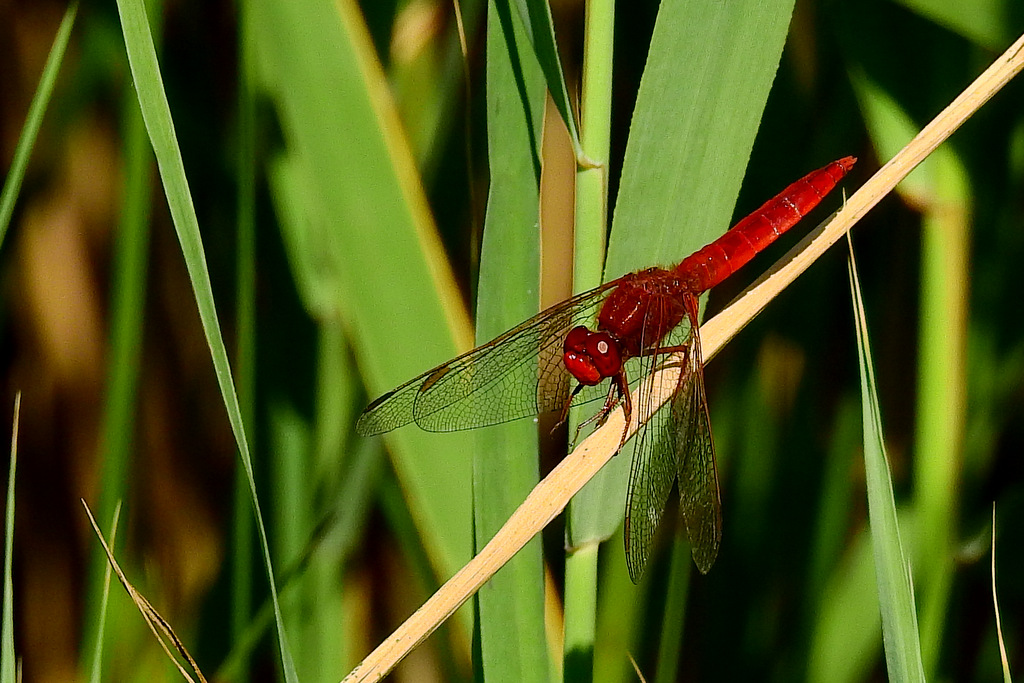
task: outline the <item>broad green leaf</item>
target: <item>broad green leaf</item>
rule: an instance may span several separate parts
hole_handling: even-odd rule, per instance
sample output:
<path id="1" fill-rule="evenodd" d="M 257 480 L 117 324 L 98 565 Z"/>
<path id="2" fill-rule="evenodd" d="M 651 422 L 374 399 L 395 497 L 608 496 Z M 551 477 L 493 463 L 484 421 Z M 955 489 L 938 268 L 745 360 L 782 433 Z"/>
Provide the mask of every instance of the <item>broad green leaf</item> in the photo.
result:
<path id="1" fill-rule="evenodd" d="M 723 3 L 706 0 L 694 3 L 670 0 L 661 4 L 632 121 L 615 209 L 605 274 L 606 279 L 656 264 L 674 264 L 726 230 L 756 132 L 779 61 L 792 8 L 790 1 L 767 5 L 751 1 Z M 572 502 L 569 545 L 608 538 L 622 520 L 624 489 L 631 451 L 627 449 L 599 474 Z"/>
<path id="2" fill-rule="evenodd" d="M 313 274 L 314 278 L 299 277 L 300 283 L 316 282 L 311 311 L 314 316 L 342 316 L 361 372 L 372 394 L 382 393 L 470 346 L 469 324 L 432 221 L 414 163 L 387 92 L 384 75 L 354 2 L 333 4 L 276 1 L 256 3 L 253 10 L 260 79 L 276 105 L 287 146 L 296 166 L 303 220 L 288 222 L 304 231 L 301 235 L 285 235 L 286 242 L 302 246 L 297 272 Z M 447 577 L 467 560 L 471 551 L 470 434 L 430 434 L 410 426 L 386 436 L 394 465 L 421 536 L 439 574 Z"/>
<path id="3" fill-rule="evenodd" d="M 509 14 L 505 5 L 491 1 L 487 10 L 487 131 L 490 183 L 482 246 L 477 311 L 477 344 L 482 344 L 536 313 L 539 306 L 540 237 L 538 220 L 540 169 L 538 162 L 546 93 L 543 75 L 528 42 L 519 15 Z M 485 680 L 547 681 L 550 668 L 545 636 L 544 609 L 544 572 L 540 537 L 535 537 L 491 579 L 486 589 L 477 594 L 480 664 Z M 539 480 L 536 422 L 521 420 L 476 431 L 473 473 L 475 549 L 483 548 Z"/>

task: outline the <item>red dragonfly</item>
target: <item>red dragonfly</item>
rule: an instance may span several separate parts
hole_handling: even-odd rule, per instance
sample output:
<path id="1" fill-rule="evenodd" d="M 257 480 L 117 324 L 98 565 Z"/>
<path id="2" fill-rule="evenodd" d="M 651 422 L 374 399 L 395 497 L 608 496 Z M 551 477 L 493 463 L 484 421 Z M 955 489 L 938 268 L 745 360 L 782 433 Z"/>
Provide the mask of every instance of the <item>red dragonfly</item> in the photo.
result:
<path id="1" fill-rule="evenodd" d="M 718 555 L 722 525 L 721 504 L 704 383 L 698 319 L 699 296 L 731 275 L 815 207 L 853 167 L 856 158 L 845 157 L 809 174 L 795 182 L 713 242 L 669 269 L 655 267 L 622 276 L 553 306 L 489 342 L 423 374 L 373 401 L 358 419 L 357 432 L 365 436 L 383 433 L 413 422 L 427 431 L 451 431 L 491 425 L 546 412 L 560 411 L 564 420 L 570 406 L 605 397 L 603 408 L 590 420 L 600 423 L 621 404 L 628 424 L 632 409 L 629 384 L 651 372 L 671 354 L 681 353 L 683 369 L 671 401 L 638 429 L 627 491 L 625 515 L 625 541 L 628 570 L 635 583 L 641 576 L 673 483 L 678 480 L 680 508 L 697 568 L 707 574 Z M 643 409 L 650 397 L 641 392 L 637 399 Z"/>

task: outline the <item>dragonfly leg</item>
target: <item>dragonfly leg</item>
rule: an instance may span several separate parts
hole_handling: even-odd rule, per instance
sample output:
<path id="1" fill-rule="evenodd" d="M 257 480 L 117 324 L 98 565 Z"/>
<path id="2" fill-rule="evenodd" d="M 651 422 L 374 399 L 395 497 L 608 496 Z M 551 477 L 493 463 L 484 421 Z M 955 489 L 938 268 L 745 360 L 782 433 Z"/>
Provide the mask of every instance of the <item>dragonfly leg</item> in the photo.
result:
<path id="1" fill-rule="evenodd" d="M 629 426 L 632 414 L 632 402 L 628 387 L 628 381 L 624 372 L 620 371 L 612 380 L 605 402 L 600 411 L 578 425 L 573 439 L 570 446 L 574 446 L 578 440 L 581 430 L 591 423 L 596 421 L 598 427 L 604 425 L 613 410 L 621 404 L 623 409 L 624 417 L 624 426 L 616 454 L 623 448 L 627 439 Z"/>
<path id="2" fill-rule="evenodd" d="M 659 356 L 669 356 L 673 354 L 680 353 L 684 356 L 681 365 L 685 365 L 690 348 L 690 344 L 679 345 L 647 349 L 640 352 L 640 356 L 656 355 Z"/>
<path id="3" fill-rule="evenodd" d="M 603 407 L 594 415 L 578 424 L 573 438 L 570 444 L 571 448 L 578 441 L 580 434 L 583 428 L 596 421 L 598 426 L 601 426 L 607 418 L 608 414 L 615 408 L 621 398 L 616 395 L 616 384 L 613 382 L 610 387 Z M 580 384 L 574 392 L 574 395 L 584 386 Z M 565 412 L 568 413 L 568 404 Z"/>
<path id="4" fill-rule="evenodd" d="M 579 392 L 583 389 L 584 385 L 578 383 L 569 396 L 565 403 L 558 420 L 553 427 L 552 432 L 566 423 L 571 406 L 573 401 Z"/>
<path id="5" fill-rule="evenodd" d="M 625 444 L 632 415 L 632 404 L 628 384 L 624 370 L 621 370 L 615 378 L 614 384 L 617 388 L 623 404 L 624 422 L 623 430 L 617 452 L 621 451 Z"/>

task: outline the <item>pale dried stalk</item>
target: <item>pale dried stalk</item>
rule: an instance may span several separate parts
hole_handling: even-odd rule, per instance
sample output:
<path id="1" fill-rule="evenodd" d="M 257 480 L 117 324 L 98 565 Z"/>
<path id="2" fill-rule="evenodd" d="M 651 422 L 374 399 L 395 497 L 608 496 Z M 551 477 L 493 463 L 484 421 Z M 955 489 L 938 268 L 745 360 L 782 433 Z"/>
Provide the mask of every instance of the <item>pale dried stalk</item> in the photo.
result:
<path id="1" fill-rule="evenodd" d="M 347 676 L 343 681 L 375 681 L 384 677 L 405 656 L 466 602 L 486 581 L 564 509 L 570 499 L 609 461 L 619 447 L 623 426 L 623 412 L 616 409 L 603 426 L 590 435 L 536 487 L 489 543 Z M 764 275 L 718 315 L 700 327 L 701 343 L 705 359 L 710 358 L 774 298 L 950 135 L 1024 67 L 1024 35 L 849 199 L 833 219 L 811 233 Z M 632 400 L 634 406 L 649 404 L 648 415 L 635 411 L 627 433 L 631 436 L 638 425 L 667 400 L 677 386 L 679 367 L 667 367 L 644 379 L 637 391 L 644 392 L 653 384 L 651 401 Z"/>

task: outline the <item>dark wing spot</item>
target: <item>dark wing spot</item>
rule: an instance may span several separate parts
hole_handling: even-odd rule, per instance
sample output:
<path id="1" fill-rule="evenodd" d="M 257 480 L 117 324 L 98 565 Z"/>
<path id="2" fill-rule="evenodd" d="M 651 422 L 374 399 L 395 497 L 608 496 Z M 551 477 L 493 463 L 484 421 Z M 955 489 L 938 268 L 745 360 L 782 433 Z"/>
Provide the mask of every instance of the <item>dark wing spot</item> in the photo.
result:
<path id="1" fill-rule="evenodd" d="M 450 365 L 445 365 L 438 368 L 426 378 L 418 389 L 418 393 L 422 394 L 430 390 L 432 386 L 449 374 L 451 368 Z"/>

